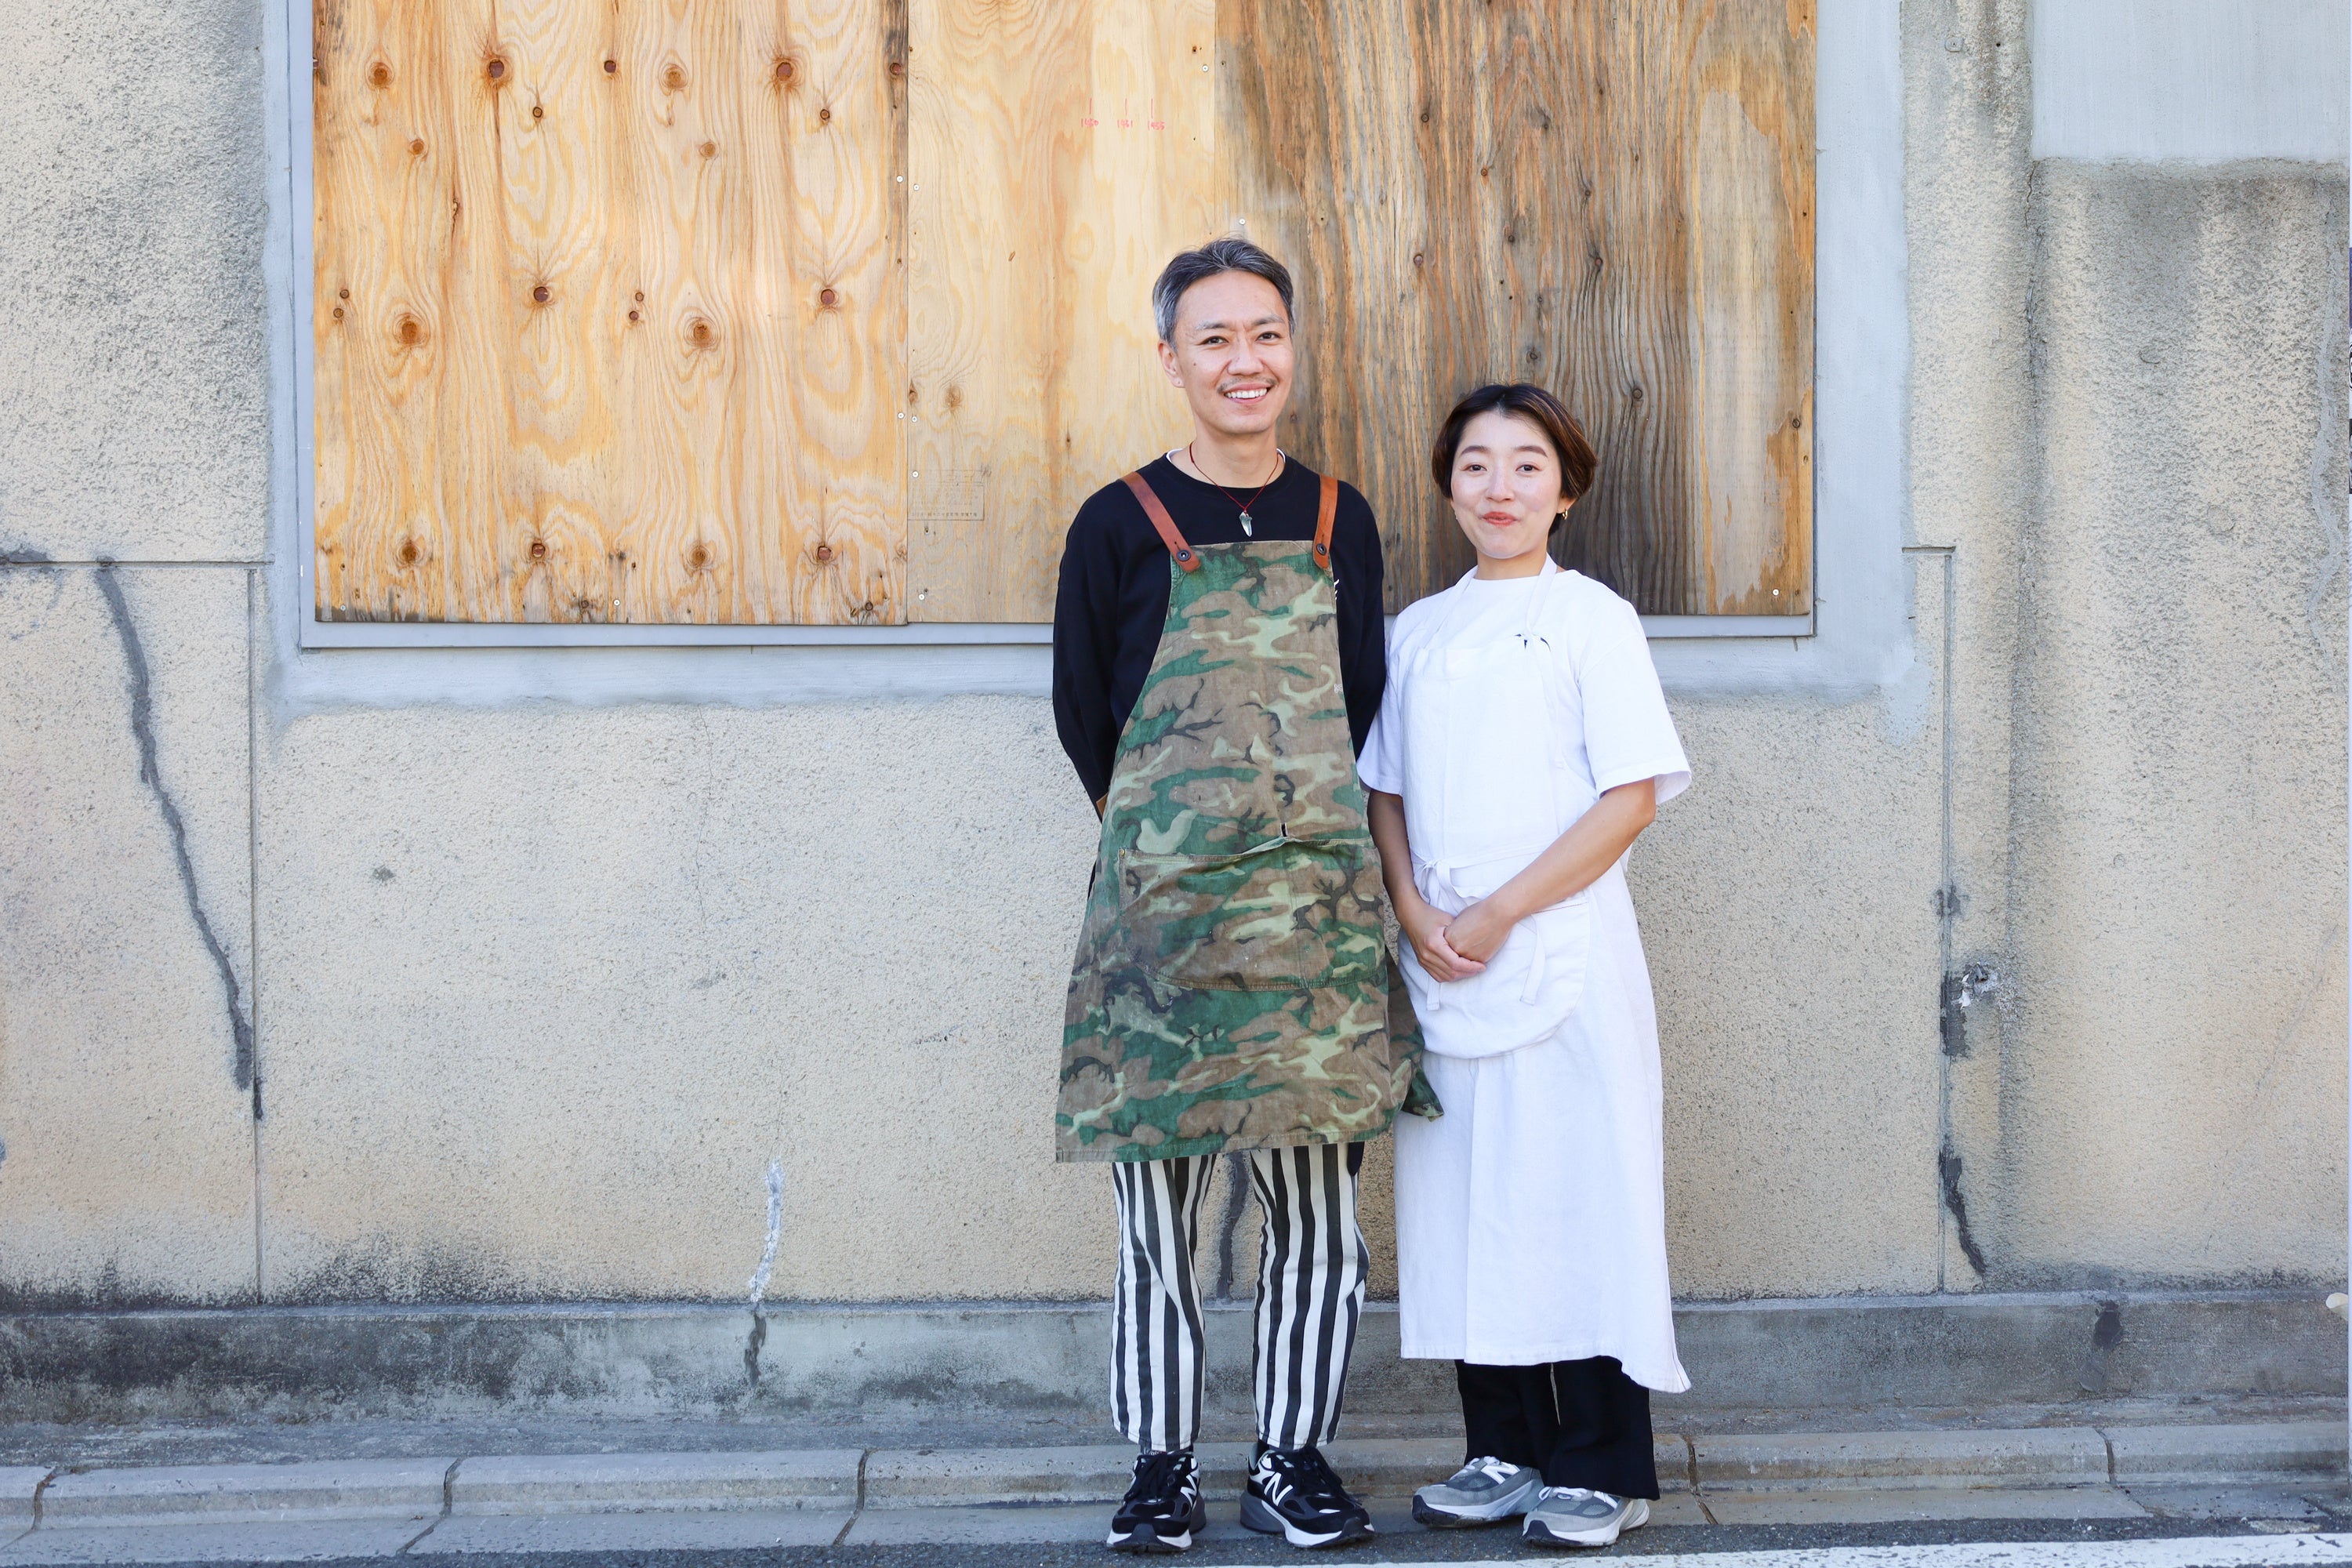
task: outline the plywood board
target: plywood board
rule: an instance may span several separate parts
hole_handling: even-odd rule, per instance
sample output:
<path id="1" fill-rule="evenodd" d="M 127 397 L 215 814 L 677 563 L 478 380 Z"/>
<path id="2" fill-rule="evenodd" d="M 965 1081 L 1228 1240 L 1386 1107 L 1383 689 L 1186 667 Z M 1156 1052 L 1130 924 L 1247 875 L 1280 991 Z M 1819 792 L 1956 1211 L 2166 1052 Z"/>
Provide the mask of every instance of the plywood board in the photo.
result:
<path id="1" fill-rule="evenodd" d="M 317 47 L 317 608 L 327 617 L 682 623 L 1045 620 L 1064 530 L 1086 494 L 1185 437 L 1183 405 L 1156 368 L 1148 288 L 1169 254 L 1218 232 L 1247 233 L 1291 262 L 1300 286 L 1301 384 L 1284 444 L 1364 489 L 1383 522 L 1393 606 L 1445 584 L 1467 552 L 1426 476 L 1427 442 L 1447 405 L 1481 381 L 1528 378 L 1558 390 L 1591 429 L 1603 466 L 1559 552 L 1654 614 L 1797 614 L 1811 609 L 1813 25 L 1810 0 L 1477 0 L 1405 7 L 1342 0 L 320 0 Z"/>
<path id="2" fill-rule="evenodd" d="M 627 623 L 903 621 L 905 474 L 896 403 L 903 315 L 904 9 L 899 0 L 319 0 L 315 26 L 316 610 L 323 618 Z"/>
<path id="3" fill-rule="evenodd" d="M 1811 608 L 1813 18 L 1809 0 L 1661 0 L 1643 5 L 1516 0 L 1401 7 L 1363 1 L 1220 0 L 1220 165 L 1230 208 L 1299 274 L 1302 353 L 1307 364 L 1286 445 L 1364 488 L 1383 522 L 1392 607 L 1442 586 L 1468 564 L 1468 552 L 1427 477 L 1427 441 L 1454 399 L 1483 381 L 1536 380 L 1559 394 L 1586 424 L 1601 456 L 1601 478 L 1562 535 L 1562 560 L 1605 580 L 1650 614 L 1799 614 Z"/>
<path id="4" fill-rule="evenodd" d="M 913 7 L 908 427 L 911 618 L 943 622 L 1050 619 L 1063 532 L 1090 492 L 1185 438 L 1184 405 L 1157 368 L 1149 289 L 1168 256 L 1222 229 L 1214 204 L 1214 0 L 923 0 Z"/>

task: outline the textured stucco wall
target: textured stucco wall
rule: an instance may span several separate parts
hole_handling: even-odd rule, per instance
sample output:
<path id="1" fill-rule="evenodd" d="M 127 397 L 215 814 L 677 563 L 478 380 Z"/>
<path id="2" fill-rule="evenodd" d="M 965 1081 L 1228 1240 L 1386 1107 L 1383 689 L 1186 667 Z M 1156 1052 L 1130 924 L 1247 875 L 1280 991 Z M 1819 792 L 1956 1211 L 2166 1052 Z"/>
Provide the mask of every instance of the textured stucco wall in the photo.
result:
<path id="1" fill-rule="evenodd" d="M 2139 168 L 2044 163 L 2036 170 L 2032 327 L 2042 482 L 2016 584 L 2024 623 L 2017 662 L 2009 946 L 2013 958 L 2001 1103 L 2002 1274 L 2019 1280 L 2147 1276 L 2262 1280 L 2340 1268 L 2344 1238 L 2346 1012 L 2345 178 L 2300 167 Z"/>
<path id="2" fill-rule="evenodd" d="M 0 260 L 26 282 L 0 304 L 0 549 L 68 563 L 0 571 L 0 1301 L 740 1298 L 764 1240 L 770 1161 L 783 1175 L 776 1299 L 1083 1297 L 1104 1291 L 1111 1228 L 1102 1173 L 1051 1164 L 1049 1122 L 1062 985 L 1094 828 L 1036 699 L 294 709 L 269 636 L 259 13 L 238 3 L 106 11 L 28 0 L 0 16 L 0 43 L 31 62 L 0 116 Z M 1902 32 L 1909 311 L 1912 658 L 1868 697 L 1677 696 L 1698 779 L 1637 850 L 1633 875 L 1656 974 L 1666 1072 L 1669 1222 L 1678 1287 L 1696 1298 L 2335 1278 L 2344 1266 L 2344 170 L 2305 164 L 2170 169 L 2034 161 L 2025 0 L 1913 0 Z M 1948 1061 L 1937 1018 L 1947 947 L 2000 975 Z M 1385 1261 L 1386 1154 L 1375 1152 L 1366 1210 Z M 240 1029 L 254 1042 L 263 1117 L 240 1067 Z"/>
<path id="3" fill-rule="evenodd" d="M 1986 964 L 2000 984 L 1969 1013 L 1965 1053 L 1949 1064 L 1953 1185 L 1988 1283 L 2005 1288 L 2182 1282 L 2242 1285 L 2340 1276 L 2345 1254 L 2345 167 L 2305 163 L 2082 162 L 2033 156 L 2033 104 L 2071 89 L 2035 84 L 2024 0 L 1938 0 L 1906 5 L 1915 537 L 1956 546 L 1955 965 Z M 1947 1244 L 1952 1280 L 1979 1279 L 1960 1247 Z M 2089 80 L 2097 62 L 2067 61 L 2070 83 Z"/>

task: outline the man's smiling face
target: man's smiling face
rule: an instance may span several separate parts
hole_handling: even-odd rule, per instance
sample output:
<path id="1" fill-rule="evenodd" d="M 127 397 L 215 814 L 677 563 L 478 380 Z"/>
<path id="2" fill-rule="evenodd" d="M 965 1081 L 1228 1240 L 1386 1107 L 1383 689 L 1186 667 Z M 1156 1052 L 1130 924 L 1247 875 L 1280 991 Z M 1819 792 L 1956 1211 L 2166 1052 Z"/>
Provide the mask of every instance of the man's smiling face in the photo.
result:
<path id="1" fill-rule="evenodd" d="M 1252 273 L 1227 270 L 1191 286 L 1179 300 L 1173 342 L 1160 344 L 1160 356 L 1171 383 L 1184 392 L 1197 424 L 1207 430 L 1229 437 L 1250 437 L 1270 430 L 1282 412 L 1292 384 L 1294 361 L 1290 320 L 1275 286 Z"/>

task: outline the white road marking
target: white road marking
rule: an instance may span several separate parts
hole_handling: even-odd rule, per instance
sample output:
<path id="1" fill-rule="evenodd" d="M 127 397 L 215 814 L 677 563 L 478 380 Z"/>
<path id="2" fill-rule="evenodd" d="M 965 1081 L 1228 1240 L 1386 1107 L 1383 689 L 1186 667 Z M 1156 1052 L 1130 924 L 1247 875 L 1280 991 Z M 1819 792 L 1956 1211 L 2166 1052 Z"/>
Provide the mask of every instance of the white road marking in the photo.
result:
<path id="1" fill-rule="evenodd" d="M 2352 1563 L 2352 1535 L 2301 1533 L 2101 1541 L 2072 1541 L 1855 1546 L 1749 1552 L 1700 1552 L 1643 1555 L 1627 1560 L 1643 1568 L 2304 1568 L 2308 1565 Z M 1447 1563 L 1399 1562 L 1382 1568 L 1457 1568 Z M 1565 1563 L 1586 1558 L 1588 1554 L 1568 1551 L 1545 1554 Z"/>

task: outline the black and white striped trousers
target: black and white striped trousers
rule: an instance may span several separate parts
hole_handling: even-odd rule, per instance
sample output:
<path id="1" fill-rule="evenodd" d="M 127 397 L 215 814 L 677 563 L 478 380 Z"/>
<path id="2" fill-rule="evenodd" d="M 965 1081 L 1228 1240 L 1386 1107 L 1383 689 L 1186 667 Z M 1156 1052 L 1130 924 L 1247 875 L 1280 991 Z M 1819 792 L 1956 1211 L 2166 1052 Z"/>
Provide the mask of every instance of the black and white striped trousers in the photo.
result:
<path id="1" fill-rule="evenodd" d="M 1254 1389 L 1259 1436 L 1276 1447 L 1317 1446 L 1334 1436 L 1369 1275 L 1369 1255 L 1357 1221 L 1357 1189 L 1363 1146 L 1325 1144 L 1254 1151 L 1247 1157 L 1264 1219 L 1256 1294 Z M 1195 1259 L 1199 1218 L 1215 1156 L 1114 1163 L 1120 1240 L 1115 1292 L 1111 1376 L 1114 1415 L 1122 1433 L 1147 1451 L 1189 1448 L 1196 1440 L 1202 1406 L 1204 1332 Z"/>

